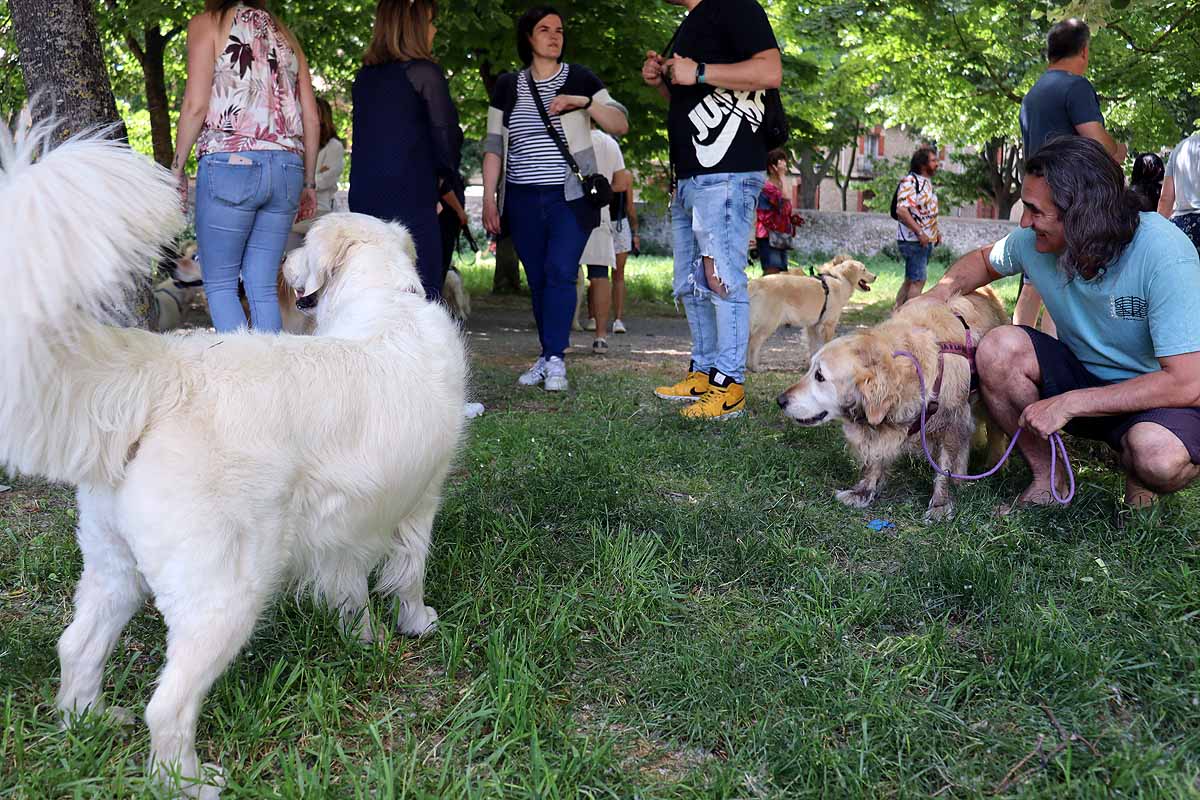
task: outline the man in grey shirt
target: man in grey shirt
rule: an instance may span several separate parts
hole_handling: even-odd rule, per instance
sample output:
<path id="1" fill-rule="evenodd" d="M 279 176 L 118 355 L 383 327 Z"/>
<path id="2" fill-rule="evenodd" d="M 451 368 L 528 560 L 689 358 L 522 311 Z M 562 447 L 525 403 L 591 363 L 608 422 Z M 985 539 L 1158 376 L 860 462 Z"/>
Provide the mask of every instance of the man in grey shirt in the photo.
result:
<path id="1" fill-rule="evenodd" d="M 1116 143 L 1106 130 L 1095 89 L 1084 76 L 1089 66 L 1090 50 L 1090 30 L 1085 22 L 1072 18 L 1055 23 L 1047 35 L 1047 69 L 1021 101 L 1020 123 L 1026 160 L 1032 159 L 1049 138 L 1064 135 L 1077 135 L 1096 140 L 1120 165 L 1126 156 L 1126 145 Z M 1036 289 L 1023 283 L 1014 312 L 1014 324 L 1035 326 L 1043 302 Z M 1050 333 L 1054 332 L 1053 322 L 1047 317 L 1042 328 Z"/>

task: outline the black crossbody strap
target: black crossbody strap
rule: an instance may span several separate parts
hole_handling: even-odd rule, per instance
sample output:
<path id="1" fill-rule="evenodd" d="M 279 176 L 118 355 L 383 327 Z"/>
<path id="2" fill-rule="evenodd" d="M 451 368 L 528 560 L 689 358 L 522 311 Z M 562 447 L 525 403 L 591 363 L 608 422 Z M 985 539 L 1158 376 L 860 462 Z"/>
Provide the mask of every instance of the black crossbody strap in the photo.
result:
<path id="1" fill-rule="evenodd" d="M 567 145 L 563 138 L 553 126 L 536 86 L 536 81 L 528 69 L 525 73 L 529 89 L 549 136 L 556 144 L 573 174 L 582 181 L 582 177 L 577 163 L 571 154 Z"/>

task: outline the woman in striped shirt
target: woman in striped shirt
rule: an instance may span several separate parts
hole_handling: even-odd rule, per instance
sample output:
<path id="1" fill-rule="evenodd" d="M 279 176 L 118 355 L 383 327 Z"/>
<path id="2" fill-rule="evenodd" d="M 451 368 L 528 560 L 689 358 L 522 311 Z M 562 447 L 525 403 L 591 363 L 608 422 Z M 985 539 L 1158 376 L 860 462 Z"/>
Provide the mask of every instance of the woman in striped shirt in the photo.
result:
<path id="1" fill-rule="evenodd" d="M 547 131 L 529 88 L 533 80 L 557 135 L 562 138 L 583 175 L 596 173 L 596 160 L 591 141 L 591 121 L 613 135 L 623 135 L 628 129 L 626 110 L 609 95 L 602 82 L 586 67 L 562 62 L 563 16 L 549 6 L 538 6 L 525 13 L 517 24 L 517 49 L 526 69 L 499 77 L 490 102 L 484 161 L 484 227 L 499 235 L 503 219 L 525 269 L 541 346 L 540 358 L 517 380 L 523 386 L 543 385 L 548 392 L 568 389 L 564 358 L 576 303 L 575 283 L 581 255 L 591 231 L 599 224 L 600 211 L 586 200 L 580 180 L 571 173 L 557 144 Z"/>

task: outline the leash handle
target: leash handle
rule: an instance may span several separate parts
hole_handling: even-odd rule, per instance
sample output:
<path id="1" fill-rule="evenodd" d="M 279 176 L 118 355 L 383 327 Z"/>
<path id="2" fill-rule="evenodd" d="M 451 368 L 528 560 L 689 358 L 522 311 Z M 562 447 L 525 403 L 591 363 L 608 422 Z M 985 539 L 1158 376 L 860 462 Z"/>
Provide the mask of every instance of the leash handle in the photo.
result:
<path id="1" fill-rule="evenodd" d="M 998 472 L 1010 457 L 1024 428 L 1018 427 L 1002 457 L 990 470 L 977 475 L 955 474 L 937 464 L 931 453 L 927 440 L 926 429 L 926 389 L 922 369 L 917 358 L 909 351 L 894 351 L 893 358 L 905 357 L 912 361 L 916 371 L 921 392 L 920 429 L 922 448 L 927 461 L 938 474 L 957 480 L 975 481 L 990 477 Z M 1060 434 L 1056 432 L 1049 437 L 1051 455 L 1050 474 L 1051 486 L 1050 490 L 1052 498 L 1061 505 L 1068 505 L 1075 495 L 1076 485 L 1075 478 L 1065 444 Z M 1065 496 L 1058 494 L 1056 478 L 1059 454 L 1068 478 L 1068 490 Z"/>

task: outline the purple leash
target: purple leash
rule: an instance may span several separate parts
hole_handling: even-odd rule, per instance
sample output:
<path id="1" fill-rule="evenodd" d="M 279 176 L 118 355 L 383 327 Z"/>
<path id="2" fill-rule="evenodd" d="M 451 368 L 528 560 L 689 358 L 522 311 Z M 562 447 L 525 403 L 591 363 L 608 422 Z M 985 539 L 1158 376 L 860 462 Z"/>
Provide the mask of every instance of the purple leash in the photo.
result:
<path id="1" fill-rule="evenodd" d="M 980 480 L 991 476 L 998 472 L 1008 459 L 1013 451 L 1020 436 L 1024 429 L 1018 426 L 1006 451 L 996 465 L 986 472 L 975 475 L 960 475 L 954 474 L 938 465 L 932 455 L 926 439 L 926 389 L 922 369 L 916 357 L 908 351 L 894 351 L 893 357 L 905 357 L 911 360 L 916 370 L 921 392 L 920 428 L 922 447 L 927 461 L 937 473 L 953 479 L 972 481 Z M 1053 433 L 1049 438 L 1051 456 L 1050 471 L 1051 484 L 1050 489 L 1052 498 L 1061 505 L 1067 505 L 1072 501 L 1076 489 L 1075 478 L 1065 445 L 1059 433 Z M 1069 488 L 1065 497 L 1060 496 L 1057 491 L 1056 473 L 1057 461 L 1060 452 L 1069 481 Z"/>

